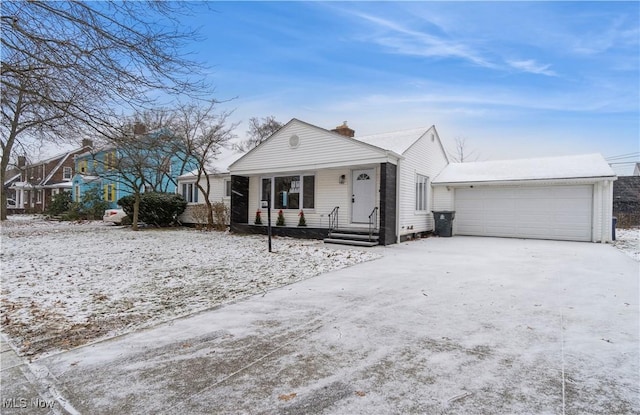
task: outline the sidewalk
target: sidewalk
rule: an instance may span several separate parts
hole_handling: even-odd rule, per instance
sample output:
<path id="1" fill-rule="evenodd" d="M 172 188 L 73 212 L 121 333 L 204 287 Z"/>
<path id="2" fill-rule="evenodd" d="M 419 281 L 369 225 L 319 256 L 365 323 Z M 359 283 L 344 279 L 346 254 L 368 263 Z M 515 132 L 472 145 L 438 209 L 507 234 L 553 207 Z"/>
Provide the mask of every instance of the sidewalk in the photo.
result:
<path id="1" fill-rule="evenodd" d="M 39 393 L 40 388 L 36 385 L 35 378 L 27 364 L 20 358 L 6 341 L 4 335 L 0 333 L 0 414 L 29 414 L 40 415 L 65 413 L 56 409 L 57 403 L 55 403 L 51 397 L 46 397 L 47 393 Z"/>

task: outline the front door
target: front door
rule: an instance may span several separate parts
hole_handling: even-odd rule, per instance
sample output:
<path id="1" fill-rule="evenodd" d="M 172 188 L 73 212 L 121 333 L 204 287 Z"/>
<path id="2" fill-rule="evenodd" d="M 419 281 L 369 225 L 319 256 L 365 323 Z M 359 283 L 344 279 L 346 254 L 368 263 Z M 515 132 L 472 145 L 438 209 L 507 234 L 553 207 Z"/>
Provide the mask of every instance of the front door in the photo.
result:
<path id="1" fill-rule="evenodd" d="M 375 169 L 352 170 L 352 222 L 357 223 L 369 223 L 369 216 L 374 208 L 376 199 L 375 188 Z"/>

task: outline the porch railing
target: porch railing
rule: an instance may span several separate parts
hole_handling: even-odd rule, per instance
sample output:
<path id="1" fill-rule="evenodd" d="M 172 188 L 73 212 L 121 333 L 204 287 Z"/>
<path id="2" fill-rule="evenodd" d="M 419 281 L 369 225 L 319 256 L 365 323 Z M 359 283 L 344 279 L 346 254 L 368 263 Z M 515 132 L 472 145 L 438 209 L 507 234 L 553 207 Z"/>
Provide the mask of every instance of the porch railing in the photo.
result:
<path id="1" fill-rule="evenodd" d="M 330 230 L 332 230 L 338 228 L 339 222 L 339 206 L 335 206 L 329 215 L 329 224 Z"/>
<path id="2" fill-rule="evenodd" d="M 378 223 L 377 217 L 378 207 L 374 207 L 374 208 L 369 216 L 369 240 L 371 240 L 373 236 L 373 232 L 377 229 Z"/>

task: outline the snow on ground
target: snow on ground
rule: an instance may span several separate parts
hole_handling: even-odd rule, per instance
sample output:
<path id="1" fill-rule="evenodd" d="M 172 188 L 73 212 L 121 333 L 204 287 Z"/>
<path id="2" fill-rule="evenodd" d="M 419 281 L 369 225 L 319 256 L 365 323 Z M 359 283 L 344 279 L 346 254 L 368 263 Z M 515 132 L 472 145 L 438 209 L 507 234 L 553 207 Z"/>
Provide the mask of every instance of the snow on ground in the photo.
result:
<path id="1" fill-rule="evenodd" d="M 312 278 L 253 298 L 85 347 L 37 360 L 38 373 L 51 373 L 45 384 L 57 387 L 65 401 L 82 414 L 149 414 L 175 412 L 198 414 L 465 414 L 640 414 L 640 340 L 638 263 L 605 244 L 460 236 L 452 238 L 429 238 L 386 247 L 382 258 Z"/>
<path id="2" fill-rule="evenodd" d="M 241 236 L 217 232 L 203 232 L 191 229 L 147 229 L 139 232 L 98 222 L 83 222 L 75 223 L 46 221 L 38 216 L 14 216 L 2 224 L 1 278 L 0 317 L 3 330 L 25 355 L 39 355 L 131 331 L 179 316 L 183 316 L 334 270 L 380 257 L 378 253 L 354 249 L 327 247 L 320 241 L 273 238 L 273 253 L 268 253 L 266 236 Z"/>
<path id="3" fill-rule="evenodd" d="M 635 260 L 640 262 L 640 228 L 635 228 L 633 229 L 616 229 L 616 239 L 613 243 L 614 246 L 624 252 Z"/>

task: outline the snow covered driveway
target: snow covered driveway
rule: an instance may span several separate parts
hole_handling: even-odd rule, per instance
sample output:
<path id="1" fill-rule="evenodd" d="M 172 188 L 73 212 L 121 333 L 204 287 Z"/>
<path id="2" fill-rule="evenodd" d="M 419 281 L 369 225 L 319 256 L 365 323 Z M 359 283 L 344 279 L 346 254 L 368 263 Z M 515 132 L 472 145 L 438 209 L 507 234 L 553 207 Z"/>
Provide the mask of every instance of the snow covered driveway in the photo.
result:
<path id="1" fill-rule="evenodd" d="M 298 414 L 625 414 L 640 413 L 639 320 L 638 262 L 607 244 L 465 237 L 427 239 L 373 250 L 385 254 L 381 259 L 334 271 L 212 310 L 113 339 L 37 360 L 34 365 L 78 413 Z"/>
<path id="2" fill-rule="evenodd" d="M 376 253 L 343 248 L 327 248 L 320 242 L 282 238 L 274 239 L 272 255 L 268 253 L 266 238 L 261 236 L 238 236 L 215 232 L 203 232 L 190 229 L 149 229 L 137 232 L 99 222 L 74 223 L 45 221 L 33 216 L 14 216 L 2 224 L 2 251 L 0 255 L 2 282 L 0 317 L 2 329 L 23 354 L 33 356 L 86 343 L 94 340 L 124 333 L 176 317 L 192 313 L 334 270 L 379 257 Z"/>

